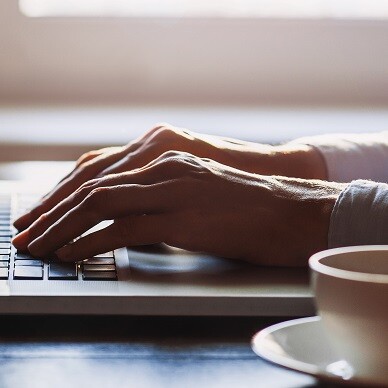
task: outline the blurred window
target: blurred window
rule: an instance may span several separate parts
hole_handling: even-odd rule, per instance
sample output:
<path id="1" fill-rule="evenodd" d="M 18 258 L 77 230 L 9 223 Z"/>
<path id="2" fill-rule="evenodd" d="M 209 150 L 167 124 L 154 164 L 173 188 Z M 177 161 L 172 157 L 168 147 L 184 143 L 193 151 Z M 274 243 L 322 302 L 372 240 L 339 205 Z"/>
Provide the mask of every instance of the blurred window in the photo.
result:
<path id="1" fill-rule="evenodd" d="M 97 16 L 106 17 L 231 17 L 254 18 L 308 18 L 319 19 L 323 18 L 356 19 L 388 19 L 388 1 L 384 0 L 252 0 L 19 0 L 20 8 L 25 15 L 32 17 L 83 17 L 88 16 L 93 17 Z"/>

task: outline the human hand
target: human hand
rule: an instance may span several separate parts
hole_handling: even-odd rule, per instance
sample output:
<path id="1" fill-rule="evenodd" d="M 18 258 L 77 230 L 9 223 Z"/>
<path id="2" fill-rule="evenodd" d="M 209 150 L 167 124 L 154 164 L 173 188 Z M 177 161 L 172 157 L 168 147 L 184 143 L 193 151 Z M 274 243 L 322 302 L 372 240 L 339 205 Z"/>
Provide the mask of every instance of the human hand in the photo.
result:
<path id="1" fill-rule="evenodd" d="M 269 177 L 244 172 L 208 159 L 181 152 L 171 151 L 162 155 L 145 166 L 128 172 L 110 175 L 87 182 L 45 214 L 14 239 L 14 245 L 19 249 L 28 249 L 33 255 L 41 257 L 55 251 L 60 260 L 67 261 L 78 261 L 119 247 L 151 244 L 163 242 L 175 247 L 243 260 L 258 264 L 295 266 L 306 265 L 308 256 L 327 247 L 327 234 L 331 210 L 339 193 L 343 188 L 342 184 L 278 177 Z M 114 220 L 113 224 L 101 230 L 72 241 L 102 220 Z"/>
<path id="2" fill-rule="evenodd" d="M 325 170 L 324 163 L 320 155 L 312 147 L 301 145 L 291 145 L 273 146 L 240 141 L 231 139 L 199 134 L 165 124 L 156 126 L 143 136 L 123 147 L 112 147 L 86 153 L 80 157 L 74 170 L 67 176 L 49 193 L 44 197 L 28 212 L 15 221 L 14 225 L 19 230 L 24 230 L 43 214 L 49 211 L 58 203 L 70 195 L 84 183 L 94 178 L 105 176 L 109 174 L 130 171 L 144 166 L 167 151 L 173 150 L 188 152 L 200 157 L 209 158 L 229 166 L 248 172 L 270 175 L 280 175 L 307 178 L 316 178 L 325 179 Z"/>

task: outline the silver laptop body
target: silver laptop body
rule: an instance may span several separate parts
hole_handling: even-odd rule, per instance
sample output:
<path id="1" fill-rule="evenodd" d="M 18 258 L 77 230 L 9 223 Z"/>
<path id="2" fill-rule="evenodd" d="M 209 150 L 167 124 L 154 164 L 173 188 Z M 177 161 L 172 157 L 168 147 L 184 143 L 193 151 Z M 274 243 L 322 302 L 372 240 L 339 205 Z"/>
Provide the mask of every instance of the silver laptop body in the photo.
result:
<path id="1" fill-rule="evenodd" d="M 294 316 L 313 315 L 315 311 L 309 284 L 309 277 L 306 269 L 264 268 L 201 254 L 196 254 L 163 245 L 130 249 L 122 248 L 65 268 L 55 261 L 46 260 L 38 261 L 16 252 L 14 247 L 7 248 L 7 219 L 9 223 L 34 195 L 45 191 L 45 187 L 31 187 L 22 182 L 0 181 L 0 250 L 1 254 L 0 281 L 0 314 L 88 314 L 103 315 L 212 316 Z M 6 216 L 9 203 L 11 215 Z M 16 231 L 11 227 L 11 234 Z"/>

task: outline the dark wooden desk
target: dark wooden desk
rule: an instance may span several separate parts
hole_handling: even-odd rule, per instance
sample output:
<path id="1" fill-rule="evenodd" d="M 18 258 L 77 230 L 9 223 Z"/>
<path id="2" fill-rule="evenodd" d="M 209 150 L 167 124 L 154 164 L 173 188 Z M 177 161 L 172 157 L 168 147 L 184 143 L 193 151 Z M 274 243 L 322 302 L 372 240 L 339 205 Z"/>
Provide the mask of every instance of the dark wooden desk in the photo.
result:
<path id="1" fill-rule="evenodd" d="M 268 319 L 247 318 L 116 317 L 0 317 L 1 326 L 0 345 L 1 370 L 0 375 L 0 387 L 16 387 L 146 387 L 308 387 L 321 386 L 314 378 L 274 366 L 258 358 L 250 349 L 250 338 L 259 329 L 276 321 Z"/>

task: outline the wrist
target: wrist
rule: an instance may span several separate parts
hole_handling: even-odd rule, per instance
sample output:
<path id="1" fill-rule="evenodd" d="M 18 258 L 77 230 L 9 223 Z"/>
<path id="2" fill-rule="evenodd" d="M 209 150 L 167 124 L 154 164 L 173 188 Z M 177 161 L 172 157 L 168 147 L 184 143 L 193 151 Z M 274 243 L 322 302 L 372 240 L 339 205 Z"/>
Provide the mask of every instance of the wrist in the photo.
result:
<path id="1" fill-rule="evenodd" d="M 274 152 L 272 156 L 273 161 L 281 175 L 306 179 L 314 179 L 327 180 L 328 177 L 326 165 L 322 154 L 317 149 L 312 146 L 303 144 L 296 144 L 289 143 L 273 147 Z"/>
<path id="2" fill-rule="evenodd" d="M 328 248 L 328 239 L 331 215 L 336 202 L 341 192 L 346 188 L 347 184 L 328 182 L 313 180 L 299 180 L 289 187 L 290 200 L 289 207 L 291 213 L 295 218 L 294 230 L 295 248 L 296 257 L 302 260 L 299 264 L 305 264 L 305 260 L 313 254 L 317 252 Z"/>
<path id="3" fill-rule="evenodd" d="M 264 175 L 274 175 L 299 178 L 308 179 L 315 179 L 326 180 L 327 176 L 326 165 L 322 155 L 318 150 L 311 146 L 303 144 L 293 143 L 289 143 L 275 146 L 266 144 L 248 143 L 242 145 L 236 145 L 224 149 L 216 148 L 214 152 L 214 159 L 224 164 L 249 172 Z"/>
<path id="4" fill-rule="evenodd" d="M 260 264 L 275 266 L 306 266 L 309 258 L 312 254 L 328 248 L 328 238 L 332 212 L 340 194 L 348 184 L 284 177 L 274 177 L 258 176 L 260 194 L 262 195 L 262 186 L 266 187 L 266 192 L 270 195 L 265 195 L 257 202 L 260 209 L 264 208 L 269 215 L 267 219 L 263 217 L 259 218 L 265 220 L 265 231 L 267 238 L 259 240 L 260 248 L 264 252 L 266 247 L 269 252 L 267 259 L 259 256 L 256 262 Z M 264 201 L 267 196 L 268 202 Z"/>

